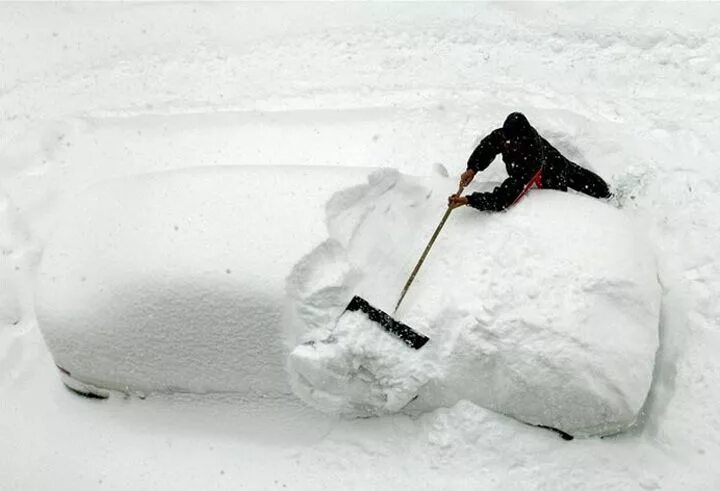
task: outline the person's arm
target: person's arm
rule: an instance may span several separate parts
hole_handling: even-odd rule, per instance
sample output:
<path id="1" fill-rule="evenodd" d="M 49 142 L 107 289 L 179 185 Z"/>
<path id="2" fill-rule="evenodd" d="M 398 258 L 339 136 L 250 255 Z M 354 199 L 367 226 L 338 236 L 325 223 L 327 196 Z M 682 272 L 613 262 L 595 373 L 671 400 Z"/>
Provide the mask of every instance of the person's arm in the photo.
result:
<path id="1" fill-rule="evenodd" d="M 482 211 L 502 211 L 514 204 L 523 194 L 531 183 L 539 170 L 539 165 L 537 168 L 529 167 L 519 175 L 508 178 L 504 181 L 491 192 L 478 192 L 465 196 L 468 205 Z"/>
<path id="2" fill-rule="evenodd" d="M 487 168 L 502 148 L 502 130 L 496 129 L 483 139 L 470 156 L 467 165 L 467 170 L 462 173 L 460 179 L 460 185 L 464 187 L 469 185 L 476 173 Z"/>
<path id="3" fill-rule="evenodd" d="M 484 138 L 483 138 L 479 144 L 469 157 L 467 165 L 467 169 L 476 173 L 485 170 L 502 150 L 503 136 L 501 129 L 496 129 Z"/>

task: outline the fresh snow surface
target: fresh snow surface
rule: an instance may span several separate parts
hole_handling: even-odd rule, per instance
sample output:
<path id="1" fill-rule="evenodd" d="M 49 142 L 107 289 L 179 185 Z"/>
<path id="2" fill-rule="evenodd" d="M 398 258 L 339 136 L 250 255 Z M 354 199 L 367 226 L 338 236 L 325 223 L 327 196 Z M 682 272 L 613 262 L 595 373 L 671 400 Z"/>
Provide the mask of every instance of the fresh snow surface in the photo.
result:
<path id="1" fill-rule="evenodd" d="M 607 204 L 584 196 L 551 191 L 533 192 L 507 213 L 485 214 L 466 208 L 454 211 L 394 318 L 431 338 L 421 350 L 410 349 L 359 312 L 342 312 L 350 297 L 357 293 L 376 307 L 392 314 L 401 287 L 433 230 L 455 180 L 442 179 L 423 184 L 392 171 L 378 171 L 366 185 L 339 192 L 328 205 L 330 238 L 307 256 L 295 268 L 288 285 L 300 345 L 290 354 L 289 365 L 296 394 L 317 408 L 334 413 L 365 416 L 392 413 L 404 409 L 449 407 L 463 399 L 537 425 L 549 426 L 574 435 L 609 434 L 627 429 L 638 417 L 650 387 L 658 341 L 660 294 L 654 256 L 645 237 L 624 214 Z"/>
<path id="2" fill-rule="evenodd" d="M 717 410 L 720 400 L 720 262 L 719 176 L 720 6 L 714 3 L 609 2 L 605 3 L 395 4 L 193 4 L 19 3 L 0 4 L 0 320 L 0 489 L 76 489 L 591 489 L 595 490 L 720 489 L 720 423 Z M 568 157 L 599 172 L 619 192 L 624 212 L 649 232 L 663 290 L 659 348 L 653 384 L 638 426 L 618 437 L 562 441 L 553 433 L 526 425 L 466 401 L 416 417 L 401 414 L 344 422 L 310 409 L 297 399 L 150 395 L 145 400 L 113 394 L 108 401 L 82 400 L 65 390 L 35 321 L 32 282 L 44 243 L 57 222 L 57 207 L 91 184 L 110 178 L 189 167 L 256 164 L 390 167 L 424 177 L 440 162 L 457 178 L 478 139 L 519 109 Z M 499 180 L 505 174 L 497 161 L 478 181 Z M 299 258 L 309 252 L 288 246 Z"/>
<path id="3" fill-rule="evenodd" d="M 39 271 L 36 299 L 38 324 L 56 363 L 78 381 L 98 387 L 134 392 L 228 392 L 269 396 L 288 394 L 280 320 L 284 303 L 284 280 L 303 247 L 312 248 L 325 238 L 323 206 L 336 189 L 363 182 L 368 170 L 313 167 L 272 168 L 234 166 L 167 172 L 110 181 L 89 190 L 66 205 L 51 237 L 46 243 Z M 263 200 L 270 195 L 276 196 L 270 203 Z"/>

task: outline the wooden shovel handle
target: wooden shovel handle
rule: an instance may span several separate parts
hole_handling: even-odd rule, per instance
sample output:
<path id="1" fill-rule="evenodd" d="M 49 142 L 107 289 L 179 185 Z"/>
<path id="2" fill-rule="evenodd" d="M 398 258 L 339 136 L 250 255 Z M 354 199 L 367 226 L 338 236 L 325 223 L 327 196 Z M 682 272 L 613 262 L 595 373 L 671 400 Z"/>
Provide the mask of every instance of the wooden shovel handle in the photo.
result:
<path id="1" fill-rule="evenodd" d="M 418 272 L 425 260 L 429 252 L 453 209 L 453 208 L 448 205 L 447 209 L 423 252 L 419 260 L 412 271 L 402 290 L 394 310 L 394 314 L 397 311 L 409 288 Z M 456 195 L 460 195 L 465 188 L 460 184 Z"/>

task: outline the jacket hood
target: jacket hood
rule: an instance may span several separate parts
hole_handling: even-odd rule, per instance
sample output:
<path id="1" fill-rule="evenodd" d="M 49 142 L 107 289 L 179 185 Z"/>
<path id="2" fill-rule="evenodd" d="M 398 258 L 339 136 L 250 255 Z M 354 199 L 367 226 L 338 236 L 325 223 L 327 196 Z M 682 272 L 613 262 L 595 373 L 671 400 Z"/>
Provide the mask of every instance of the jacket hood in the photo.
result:
<path id="1" fill-rule="evenodd" d="M 513 112 L 507 116 L 503 124 L 503 129 L 507 138 L 527 138 L 536 136 L 536 132 L 527 119 L 521 112 Z"/>

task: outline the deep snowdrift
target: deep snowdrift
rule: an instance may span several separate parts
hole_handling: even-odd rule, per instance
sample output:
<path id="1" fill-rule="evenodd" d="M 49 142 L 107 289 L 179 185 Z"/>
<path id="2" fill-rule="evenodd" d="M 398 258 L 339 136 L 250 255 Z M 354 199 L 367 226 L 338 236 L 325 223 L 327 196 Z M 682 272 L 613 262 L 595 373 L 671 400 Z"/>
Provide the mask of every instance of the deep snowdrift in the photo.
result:
<path id="1" fill-rule="evenodd" d="M 368 172 L 360 169 L 241 167 L 219 167 L 154 174 L 113 181 L 97 186 L 78 198 L 63 211 L 61 223 L 45 248 L 40 270 L 36 305 L 39 325 L 57 364 L 79 381 L 97 387 L 133 391 L 239 392 L 269 395 L 289 393 L 283 366 L 284 353 L 280 334 L 285 276 L 302 253 L 324 240 L 323 205 L 336 189 L 363 182 Z"/>
<path id="2" fill-rule="evenodd" d="M 360 294 L 375 306 L 391 313 L 403 283 L 443 211 L 443 202 L 455 184 L 448 179 L 422 180 L 405 177 L 391 170 L 372 175 L 369 184 L 338 193 L 328 205 L 329 239 L 300 261 L 288 280 L 288 292 L 294 303 L 290 320 L 297 346 L 288 360 L 294 391 L 320 410 L 351 415 L 392 413 L 408 407 L 416 410 L 449 406 L 464 398 L 529 423 L 550 426 L 575 435 L 605 434 L 621 431 L 634 423 L 649 391 L 657 348 L 660 292 L 652 250 L 623 213 L 605 203 L 582 196 L 551 191 L 534 192 L 508 213 L 486 214 L 467 208 L 454 211 L 396 317 L 432 339 L 422 350 L 411 350 L 359 313 L 341 313 L 352 294 Z"/>
<path id="3" fill-rule="evenodd" d="M 351 295 L 360 294 L 389 313 L 406 276 L 443 209 L 443 200 L 455 183 L 446 178 L 410 178 L 390 169 L 370 174 L 362 169 L 244 167 L 184 170 L 112 181 L 96 187 L 70 203 L 44 252 L 38 284 L 37 311 L 40 326 L 55 360 L 78 388 L 150 392 L 223 392 L 275 396 L 288 393 L 283 340 L 293 352 L 288 361 L 293 388 L 300 397 L 321 410 L 349 415 L 430 410 L 466 399 L 530 423 L 555 427 L 574 434 L 604 434 L 622 430 L 634 422 L 649 390 L 657 341 L 659 292 L 652 253 L 621 212 L 603 203 L 580 196 L 551 192 L 534 193 L 508 213 L 490 215 L 463 208 L 454 212 L 397 316 L 432 339 L 421 351 L 410 350 L 358 313 L 339 316 Z M 281 244 L 291 240 L 293 253 Z M 303 258 L 299 251 L 313 249 Z"/>

